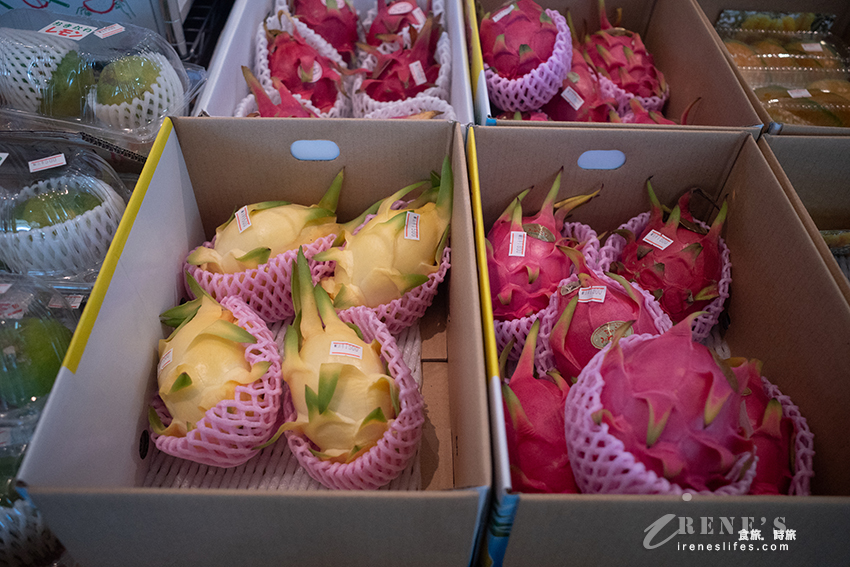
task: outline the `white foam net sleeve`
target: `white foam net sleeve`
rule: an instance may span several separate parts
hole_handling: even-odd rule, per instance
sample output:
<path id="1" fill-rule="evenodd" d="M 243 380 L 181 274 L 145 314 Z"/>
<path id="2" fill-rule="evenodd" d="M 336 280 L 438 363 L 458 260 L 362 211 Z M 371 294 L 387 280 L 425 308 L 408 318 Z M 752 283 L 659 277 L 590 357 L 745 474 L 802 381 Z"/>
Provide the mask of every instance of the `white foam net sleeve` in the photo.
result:
<path id="1" fill-rule="evenodd" d="M 75 48 L 75 43 L 71 40 L 30 31 L 7 28 L 0 28 L 0 102 L 14 109 L 30 112 L 37 112 L 41 101 L 42 91 L 48 87 L 52 75 L 65 55 Z"/>

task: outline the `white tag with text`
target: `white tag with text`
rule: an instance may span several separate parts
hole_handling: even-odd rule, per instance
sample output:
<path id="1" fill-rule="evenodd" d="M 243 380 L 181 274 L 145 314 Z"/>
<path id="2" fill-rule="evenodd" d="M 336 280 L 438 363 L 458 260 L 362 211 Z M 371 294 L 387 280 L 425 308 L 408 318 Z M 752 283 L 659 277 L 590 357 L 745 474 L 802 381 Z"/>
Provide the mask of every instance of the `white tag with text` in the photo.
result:
<path id="1" fill-rule="evenodd" d="M 823 53 L 823 46 L 819 43 L 802 43 L 801 46 L 804 51 L 808 52 L 812 52 Z"/>
<path id="2" fill-rule="evenodd" d="M 564 100 L 568 102 L 574 110 L 578 110 L 584 103 L 584 101 L 581 97 L 575 90 L 570 87 L 568 87 L 562 91 L 561 96 Z"/>
<path id="3" fill-rule="evenodd" d="M 238 231 L 241 233 L 252 225 L 250 219 L 248 212 L 247 206 L 243 206 L 243 207 L 236 211 L 235 216 Z"/>
<path id="4" fill-rule="evenodd" d="M 391 15 L 401 15 L 406 14 L 414 10 L 414 5 L 408 2 L 398 2 L 388 7 L 388 13 Z"/>
<path id="5" fill-rule="evenodd" d="M 789 89 L 787 92 L 791 98 L 807 98 L 811 97 L 810 92 L 806 89 Z"/>
<path id="6" fill-rule="evenodd" d="M 526 252 L 526 244 L 527 234 L 523 231 L 512 231 L 510 234 L 509 256 L 524 257 Z"/>
<path id="7" fill-rule="evenodd" d="M 30 173 L 34 173 L 40 171 L 62 166 L 66 165 L 66 160 L 64 154 L 58 154 L 56 155 L 31 161 L 28 164 Z"/>
<path id="8" fill-rule="evenodd" d="M 94 32 L 95 35 L 102 39 L 112 36 L 125 31 L 125 28 L 119 24 L 116 23 L 109 26 L 99 29 Z"/>
<path id="9" fill-rule="evenodd" d="M 606 297 L 607 289 L 605 286 L 593 286 L 589 287 L 584 287 L 579 290 L 578 297 L 578 303 L 588 303 L 590 302 L 603 303 Z"/>
<path id="10" fill-rule="evenodd" d="M 353 358 L 362 359 L 363 355 L 363 350 L 361 346 L 352 343 L 341 341 L 332 341 L 330 347 L 329 355 L 344 356 Z"/>
<path id="11" fill-rule="evenodd" d="M 424 84 L 427 80 L 421 61 L 415 61 L 409 65 L 409 66 L 414 82 L 417 86 Z"/>
<path id="12" fill-rule="evenodd" d="M 404 238 L 410 240 L 419 240 L 420 215 L 412 212 L 407 212 L 405 221 Z"/>
<path id="13" fill-rule="evenodd" d="M 87 25 L 60 20 L 58 20 L 37 31 L 45 35 L 55 36 L 78 41 L 90 34 L 96 30 L 96 26 Z"/>
<path id="14" fill-rule="evenodd" d="M 512 3 L 511 5 L 504 9 L 494 16 L 493 16 L 492 20 L 494 23 L 499 21 L 506 16 L 513 10 L 515 6 Z"/>
<path id="15" fill-rule="evenodd" d="M 661 250 L 666 249 L 673 241 L 656 230 L 651 230 L 645 237 L 644 235 L 643 241 Z"/>
<path id="16" fill-rule="evenodd" d="M 170 349 L 164 353 L 161 359 L 157 369 L 158 375 L 161 374 L 164 369 L 172 362 L 173 356 L 173 349 Z"/>

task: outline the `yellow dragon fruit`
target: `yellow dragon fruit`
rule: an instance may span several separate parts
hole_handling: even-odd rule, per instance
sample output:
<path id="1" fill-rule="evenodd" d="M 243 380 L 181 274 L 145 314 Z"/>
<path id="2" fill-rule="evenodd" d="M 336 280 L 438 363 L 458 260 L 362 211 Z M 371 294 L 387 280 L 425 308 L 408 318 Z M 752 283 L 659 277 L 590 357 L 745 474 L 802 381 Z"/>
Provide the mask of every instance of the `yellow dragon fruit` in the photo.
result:
<path id="1" fill-rule="evenodd" d="M 316 261 L 335 261 L 336 265 L 333 277 L 324 279 L 322 285 L 331 297 L 335 308 L 342 309 L 360 305 L 375 307 L 386 304 L 428 281 L 429 276 L 438 271 L 447 241 L 452 212 L 453 182 L 449 157 L 444 160 L 441 175 L 403 188 L 380 202 L 375 216 L 355 232 L 347 229 L 343 231 L 344 247 L 335 247 L 313 256 Z M 412 191 L 432 183 L 419 197 L 402 208 L 393 209 L 391 205 Z"/>
<path id="2" fill-rule="evenodd" d="M 296 319 L 286 330 L 283 352 L 282 375 L 289 388 L 298 419 L 284 424 L 269 444 L 285 430 L 297 431 L 307 437 L 314 444 L 313 454 L 321 460 L 343 463 L 351 462 L 377 444 L 399 412 L 398 390 L 381 357 L 381 346 L 376 340 L 366 344 L 358 327 L 339 319 L 327 294 L 321 286 L 313 286 L 308 264 L 303 252 L 299 250 L 296 266 L 297 278 L 293 278 L 293 300 L 296 306 Z"/>
<path id="3" fill-rule="evenodd" d="M 241 211 L 237 211 L 222 225 L 217 228 L 213 247 L 199 246 L 187 258 L 187 263 L 198 266 L 212 273 L 235 273 L 258 267 L 278 255 L 339 231 L 335 212 L 343 180 L 343 171 L 341 170 L 319 203 L 311 206 L 305 206 L 284 201 L 273 201 L 251 204 L 246 207 L 247 226 L 239 220 Z"/>
<path id="4" fill-rule="evenodd" d="M 262 378 L 270 368 L 270 361 L 261 361 L 252 365 L 246 359 L 246 345 L 257 344 L 257 338 L 248 331 L 236 324 L 234 315 L 201 289 L 194 280 L 189 278 L 190 286 L 198 298 L 163 312 L 160 316 L 162 323 L 176 328 L 168 338 L 159 341 L 158 350 L 159 354 L 158 379 L 159 394 L 173 420 L 166 428 L 152 409 L 149 416 L 153 430 L 160 435 L 185 437 L 205 415 L 207 411 L 224 399 L 234 399 L 236 386 L 251 383 Z"/>

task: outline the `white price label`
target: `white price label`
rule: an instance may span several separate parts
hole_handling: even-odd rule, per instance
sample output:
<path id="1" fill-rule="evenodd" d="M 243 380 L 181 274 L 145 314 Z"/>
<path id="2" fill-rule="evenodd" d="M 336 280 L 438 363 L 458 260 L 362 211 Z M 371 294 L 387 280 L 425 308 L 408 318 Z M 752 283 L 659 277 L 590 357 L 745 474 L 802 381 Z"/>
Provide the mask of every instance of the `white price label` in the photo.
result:
<path id="1" fill-rule="evenodd" d="M 94 32 L 95 35 L 102 39 L 112 36 L 125 31 L 125 28 L 119 24 L 116 23 L 109 26 L 104 27 L 99 29 Z"/>
<path id="2" fill-rule="evenodd" d="M 95 31 L 97 28 L 93 26 L 60 20 L 56 21 L 39 30 L 38 33 L 66 38 L 71 40 L 78 41 Z"/>
<path id="3" fill-rule="evenodd" d="M 389 15 L 403 15 L 408 13 L 414 10 L 415 6 L 411 3 L 407 2 L 397 2 L 389 6 L 388 11 Z"/>
<path id="4" fill-rule="evenodd" d="M 81 304 L 83 299 L 83 295 L 68 295 L 64 297 L 65 299 L 73 309 L 77 309 Z M 52 297 L 48 305 L 49 308 L 60 308 L 65 306 L 60 299 L 56 297 Z"/>
<path id="5" fill-rule="evenodd" d="M 363 355 L 363 350 L 361 346 L 352 343 L 341 341 L 332 341 L 330 346 L 329 355 L 350 357 L 353 358 L 362 359 Z"/>
<path id="6" fill-rule="evenodd" d="M 643 241 L 661 250 L 666 249 L 673 241 L 669 238 L 657 231 L 653 229 L 647 235 L 643 237 Z"/>
<path id="7" fill-rule="evenodd" d="M 420 234 L 419 230 L 420 226 L 420 214 L 407 211 L 406 216 L 404 234 L 404 239 L 420 241 Z"/>
<path id="8" fill-rule="evenodd" d="M 243 207 L 236 211 L 235 216 L 238 231 L 241 233 L 252 225 L 250 219 L 248 212 L 247 206 L 243 206 Z"/>
<path id="9" fill-rule="evenodd" d="M 16 302 L 0 302 L 0 317 L 12 319 L 22 319 L 24 312 L 24 306 Z"/>
<path id="10" fill-rule="evenodd" d="M 169 350 L 165 352 L 160 360 L 157 370 L 158 375 L 162 373 L 165 368 L 172 362 L 173 356 L 173 349 L 169 349 Z"/>
<path id="11" fill-rule="evenodd" d="M 0 295 L 4 294 L 12 287 L 12 283 L 3 283 L 5 284 L 0 284 Z"/>
<path id="12" fill-rule="evenodd" d="M 510 243 L 508 255 L 516 257 L 524 257 L 526 252 L 526 244 L 527 234 L 523 231 L 511 231 L 510 236 Z"/>
<path id="13" fill-rule="evenodd" d="M 583 98 L 573 89 L 570 87 L 568 87 L 562 91 L 561 96 L 564 100 L 568 102 L 574 110 L 578 110 L 585 102 Z"/>
<path id="14" fill-rule="evenodd" d="M 413 10 L 412 15 L 416 22 L 420 25 L 424 24 L 427 18 L 425 14 L 421 8 L 417 7 L 417 8 Z"/>
<path id="15" fill-rule="evenodd" d="M 515 4 L 511 4 L 511 5 L 501 11 L 494 16 L 493 16 L 492 20 L 494 23 L 499 21 L 510 13 L 515 8 Z"/>
<path id="16" fill-rule="evenodd" d="M 56 155 L 47 157 L 31 161 L 28 164 L 30 173 L 34 173 L 40 171 L 62 166 L 66 165 L 66 160 L 64 154 L 58 154 Z"/>
<path id="17" fill-rule="evenodd" d="M 409 65 L 409 66 L 414 82 L 417 86 L 424 84 L 427 80 L 421 61 L 415 61 Z"/>
<path id="18" fill-rule="evenodd" d="M 603 303 L 606 297 L 607 289 L 605 286 L 590 286 L 592 287 L 580 288 L 578 295 L 578 303 L 585 303 L 594 302 L 597 303 Z"/>
<path id="19" fill-rule="evenodd" d="M 804 51 L 808 52 L 823 53 L 823 46 L 819 43 L 802 43 L 801 46 Z"/>
<path id="20" fill-rule="evenodd" d="M 787 92 L 791 98 L 807 98 L 811 97 L 810 92 L 806 89 L 789 89 Z"/>

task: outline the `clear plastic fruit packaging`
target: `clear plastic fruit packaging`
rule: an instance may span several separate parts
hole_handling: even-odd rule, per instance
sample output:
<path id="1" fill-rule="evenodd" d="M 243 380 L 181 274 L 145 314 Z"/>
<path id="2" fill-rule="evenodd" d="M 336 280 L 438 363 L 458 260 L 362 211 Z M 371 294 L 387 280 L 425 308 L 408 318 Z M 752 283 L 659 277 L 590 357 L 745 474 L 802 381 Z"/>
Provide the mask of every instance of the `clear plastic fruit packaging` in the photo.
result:
<path id="1" fill-rule="evenodd" d="M 850 127 L 850 51 L 843 41 L 828 31 L 787 31 L 720 27 L 717 31 L 744 78 L 775 122 L 809 126 Z"/>
<path id="2" fill-rule="evenodd" d="M 0 132 L 0 273 L 26 274 L 40 279 L 66 293 L 74 292 L 86 296 L 90 291 L 123 214 L 130 192 L 112 167 L 90 147 L 60 140 L 49 133 Z"/>
<path id="3" fill-rule="evenodd" d="M 69 345 L 78 321 L 75 310 L 57 290 L 30 276 L 0 273 L 0 544 L 0 564 L 13 566 L 43 564 L 59 551 L 60 546 L 41 520 L 39 512 L 14 490 L 14 479 Z"/>
<path id="4" fill-rule="evenodd" d="M 76 15 L 58 14 L 45 10 L 14 9 L 0 15 L 0 108 L 4 113 L 4 120 L 16 127 L 37 125 L 57 129 L 83 130 L 138 152 L 151 145 L 165 116 L 186 115 L 189 103 L 204 83 L 206 74 L 203 68 L 183 64 L 176 52 L 163 37 L 150 30 L 128 24 L 116 24 Z"/>

